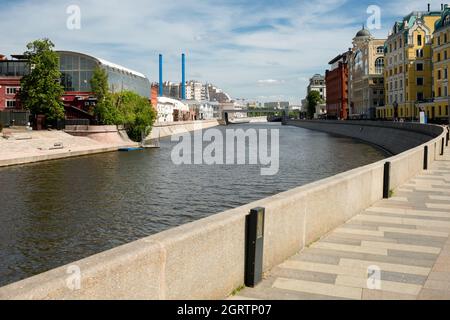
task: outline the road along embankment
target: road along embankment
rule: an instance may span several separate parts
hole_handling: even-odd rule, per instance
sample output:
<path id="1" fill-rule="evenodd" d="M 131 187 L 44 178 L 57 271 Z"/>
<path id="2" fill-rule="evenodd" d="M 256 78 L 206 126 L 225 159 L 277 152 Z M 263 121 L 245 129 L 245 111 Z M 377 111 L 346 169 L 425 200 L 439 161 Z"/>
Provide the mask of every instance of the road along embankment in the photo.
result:
<path id="1" fill-rule="evenodd" d="M 316 182 L 231 210 L 142 239 L 7 286 L 0 289 L 0 299 L 225 299 L 233 290 L 242 286 L 244 281 L 246 217 L 252 208 L 262 207 L 266 208 L 263 270 L 267 271 L 281 263 L 375 203 L 383 197 L 384 166 L 387 161 L 391 164 L 390 188 L 395 189 L 423 170 L 425 157 L 428 164 L 441 158 L 440 152 L 447 134 L 441 126 L 428 129 L 437 133 L 434 137 L 429 136 L 428 141 L 409 150 L 382 161 L 359 168 Z M 389 124 L 389 133 L 393 127 Z"/>

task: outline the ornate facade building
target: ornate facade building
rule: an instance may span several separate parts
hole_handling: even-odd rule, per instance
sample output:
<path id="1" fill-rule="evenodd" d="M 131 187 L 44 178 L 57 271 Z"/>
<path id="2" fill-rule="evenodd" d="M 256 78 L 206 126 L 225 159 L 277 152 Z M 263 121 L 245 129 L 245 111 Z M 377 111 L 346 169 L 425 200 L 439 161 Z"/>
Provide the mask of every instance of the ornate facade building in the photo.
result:
<path id="1" fill-rule="evenodd" d="M 439 19 L 441 15 L 440 11 L 429 11 L 419 11 L 413 12 L 399 21 L 395 23 L 385 45 L 386 51 L 385 85 L 386 93 L 386 106 L 377 110 L 377 115 L 379 118 L 396 119 L 400 118 L 407 119 L 414 119 L 418 117 L 419 110 L 418 105 L 432 101 L 433 97 L 433 82 L 432 43 L 435 24 Z"/>
<path id="2" fill-rule="evenodd" d="M 368 30 L 364 28 L 358 32 L 353 40 L 353 53 L 350 57 L 349 66 L 349 94 L 350 118 L 374 119 L 376 115 L 376 108 L 384 105 L 384 78 L 383 74 L 384 68 L 384 39 L 375 39 Z"/>

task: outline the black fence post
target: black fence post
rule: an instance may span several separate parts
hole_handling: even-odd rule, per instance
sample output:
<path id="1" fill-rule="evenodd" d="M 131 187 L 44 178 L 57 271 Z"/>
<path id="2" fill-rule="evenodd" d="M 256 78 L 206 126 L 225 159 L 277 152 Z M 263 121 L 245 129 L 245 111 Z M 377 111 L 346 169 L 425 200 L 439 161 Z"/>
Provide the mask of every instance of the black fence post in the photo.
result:
<path id="1" fill-rule="evenodd" d="M 450 127 L 447 127 L 446 141 L 446 145 L 448 148 L 450 137 Z"/>
<path id="2" fill-rule="evenodd" d="M 263 265 L 264 234 L 265 214 L 265 208 L 255 208 L 250 211 L 250 213 L 246 218 L 246 245 L 245 268 L 245 285 L 248 287 L 253 287 L 262 281 Z"/>
<path id="3" fill-rule="evenodd" d="M 444 154 L 444 150 L 445 140 L 446 139 L 442 138 L 441 147 L 441 151 L 440 155 L 443 156 Z"/>
<path id="4" fill-rule="evenodd" d="M 428 146 L 425 146 L 424 149 L 424 164 L 423 168 L 424 170 L 428 170 Z"/>
<path id="5" fill-rule="evenodd" d="M 385 199 L 389 199 L 390 197 L 390 178 L 391 164 L 390 162 L 386 162 L 384 166 L 384 170 L 383 187 L 383 198 Z"/>

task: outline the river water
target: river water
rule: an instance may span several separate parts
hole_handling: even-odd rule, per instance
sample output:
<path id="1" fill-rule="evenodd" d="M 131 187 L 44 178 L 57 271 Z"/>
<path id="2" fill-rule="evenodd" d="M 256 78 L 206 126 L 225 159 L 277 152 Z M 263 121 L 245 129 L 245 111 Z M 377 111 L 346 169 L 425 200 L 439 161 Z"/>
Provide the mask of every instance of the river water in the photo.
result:
<path id="1" fill-rule="evenodd" d="M 268 124 L 254 125 L 240 125 L 217 128 L 223 132 L 227 129 L 280 129 L 280 168 L 278 174 L 273 176 L 262 176 L 259 165 L 186 165 L 176 166 L 171 159 L 171 153 L 176 143 L 167 138 L 161 141 L 161 148 L 129 153 L 111 153 L 0 169 L 0 286 L 20 280 L 140 238 L 257 200 L 385 158 L 386 154 L 371 146 L 349 139 L 294 127 L 276 126 Z"/>

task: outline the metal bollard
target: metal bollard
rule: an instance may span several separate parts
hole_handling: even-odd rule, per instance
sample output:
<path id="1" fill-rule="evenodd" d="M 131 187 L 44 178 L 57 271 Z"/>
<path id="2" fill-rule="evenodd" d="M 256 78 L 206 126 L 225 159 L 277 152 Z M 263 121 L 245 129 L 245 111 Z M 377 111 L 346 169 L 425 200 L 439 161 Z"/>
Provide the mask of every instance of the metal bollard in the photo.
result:
<path id="1" fill-rule="evenodd" d="M 444 154 L 444 148 L 445 140 L 446 139 L 442 138 L 441 145 L 441 151 L 440 155 L 443 156 Z"/>
<path id="2" fill-rule="evenodd" d="M 385 199 L 389 199 L 390 195 L 390 174 L 391 164 L 390 162 L 386 162 L 384 166 L 384 170 L 383 189 L 383 198 Z"/>
<path id="3" fill-rule="evenodd" d="M 450 138 L 450 128 L 447 128 L 446 142 L 446 146 L 448 147 Z"/>
<path id="4" fill-rule="evenodd" d="M 253 287 L 262 281 L 263 267 L 264 232 L 265 216 L 265 208 L 256 208 L 251 210 L 246 219 L 246 255 L 245 259 L 246 263 L 245 268 L 245 285 L 248 287 Z"/>
<path id="5" fill-rule="evenodd" d="M 424 149 L 424 163 L 423 168 L 424 170 L 428 170 L 428 146 L 425 146 Z"/>

